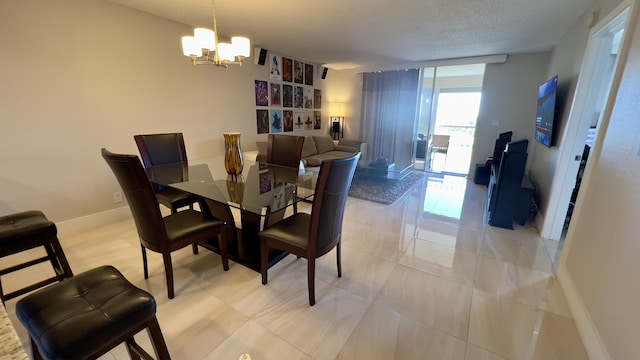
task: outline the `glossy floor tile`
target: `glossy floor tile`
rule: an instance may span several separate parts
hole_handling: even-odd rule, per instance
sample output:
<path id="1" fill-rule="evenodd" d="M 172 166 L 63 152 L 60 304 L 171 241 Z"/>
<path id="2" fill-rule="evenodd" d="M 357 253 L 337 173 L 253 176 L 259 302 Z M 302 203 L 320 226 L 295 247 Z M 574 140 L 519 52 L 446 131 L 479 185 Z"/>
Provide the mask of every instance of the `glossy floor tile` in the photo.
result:
<path id="1" fill-rule="evenodd" d="M 288 256 L 269 270 L 269 283 L 263 286 L 259 274 L 233 262 L 229 271 L 223 271 L 219 255 L 203 250 L 195 256 L 188 247 L 173 254 L 176 298 L 167 300 L 162 258 L 157 254 L 148 252 L 150 279 L 143 279 L 140 247 L 133 220 L 122 221 L 75 234 L 61 236 L 61 241 L 73 270 L 77 273 L 104 264 L 113 264 L 134 284 L 152 293 L 157 298 L 159 322 L 173 359 L 237 359 L 246 352 L 254 359 L 423 359 L 497 360 L 588 359 L 562 291 L 553 271 L 554 261 L 549 254 L 557 250 L 559 244 L 542 240 L 532 226 L 518 226 L 513 231 L 486 226 L 486 188 L 460 177 L 432 174 L 392 205 L 383 205 L 348 197 L 343 227 L 342 278 L 337 277 L 335 250 L 319 259 L 316 266 L 316 306 L 308 306 L 305 259 Z M 2 278 L 5 290 L 52 271 L 45 263 L 23 273 Z M 15 316 L 15 299 L 7 302 L 7 310 L 25 347 L 29 347 L 28 335 Z M 101 358 L 106 359 L 129 359 L 124 346 L 119 346 Z M 34 252 L 0 260 L 0 265 L 15 263 Z M 150 352 L 150 344 L 145 332 L 135 337 Z M 310 211 L 310 204 L 302 204 L 299 211 Z"/>

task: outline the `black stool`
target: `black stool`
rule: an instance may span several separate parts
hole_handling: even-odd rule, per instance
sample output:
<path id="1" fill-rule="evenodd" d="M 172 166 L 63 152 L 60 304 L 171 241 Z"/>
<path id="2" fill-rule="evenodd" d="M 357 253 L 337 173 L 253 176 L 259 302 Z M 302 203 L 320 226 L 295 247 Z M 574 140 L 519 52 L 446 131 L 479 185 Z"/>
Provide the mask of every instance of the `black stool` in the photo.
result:
<path id="1" fill-rule="evenodd" d="M 46 251 L 47 255 L 36 259 L 0 270 L 0 277 L 7 274 L 50 260 L 56 275 L 52 277 L 6 294 L 3 293 L 2 284 L 0 278 L 0 299 L 3 303 L 8 300 L 32 291 L 44 286 L 74 276 L 57 237 L 57 229 L 55 224 L 47 219 L 41 211 L 27 211 L 6 216 L 0 217 L 0 257 L 5 257 L 42 246 Z"/>
<path id="2" fill-rule="evenodd" d="M 156 318 L 156 302 L 152 295 L 132 285 L 118 270 L 111 266 L 101 266 L 32 293 L 16 302 L 16 315 L 29 332 L 34 359 L 95 359 L 125 341 L 131 359 L 152 359 L 150 355 L 135 342 L 134 335 L 146 328 L 158 359 L 170 359 L 169 354 Z"/>

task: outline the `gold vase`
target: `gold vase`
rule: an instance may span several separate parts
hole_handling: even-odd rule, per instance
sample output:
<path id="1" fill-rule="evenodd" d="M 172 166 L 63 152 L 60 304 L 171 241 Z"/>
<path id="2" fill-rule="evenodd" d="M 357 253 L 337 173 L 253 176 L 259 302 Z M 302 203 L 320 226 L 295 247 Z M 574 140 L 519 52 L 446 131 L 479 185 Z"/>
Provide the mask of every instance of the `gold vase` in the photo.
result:
<path id="1" fill-rule="evenodd" d="M 225 168 L 227 173 L 231 175 L 238 175 L 242 173 L 243 169 L 243 160 L 241 148 L 240 143 L 240 133 L 223 133 L 225 144 Z"/>
<path id="2" fill-rule="evenodd" d="M 236 176 L 231 175 L 227 179 L 226 186 L 227 184 L 227 188 L 229 195 L 229 200 L 238 204 L 242 204 L 243 200 L 244 188 L 244 180 L 241 175 Z"/>

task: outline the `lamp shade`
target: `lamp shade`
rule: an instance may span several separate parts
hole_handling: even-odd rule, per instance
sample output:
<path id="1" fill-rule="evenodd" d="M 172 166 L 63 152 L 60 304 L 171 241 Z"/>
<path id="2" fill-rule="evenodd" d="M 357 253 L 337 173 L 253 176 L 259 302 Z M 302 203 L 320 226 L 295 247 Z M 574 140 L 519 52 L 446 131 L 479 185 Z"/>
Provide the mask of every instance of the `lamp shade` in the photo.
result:
<path id="1" fill-rule="evenodd" d="M 332 124 L 332 133 L 339 133 L 340 131 L 340 122 L 338 121 L 333 121 Z"/>
<path id="2" fill-rule="evenodd" d="M 186 37 L 182 37 L 182 40 L 183 54 L 188 57 L 194 56 L 198 57 L 202 56 L 202 49 L 195 38 L 191 36 L 184 36 Z"/>
<path id="3" fill-rule="evenodd" d="M 234 51 L 236 56 L 249 57 L 250 55 L 250 41 L 249 39 L 245 37 L 236 36 L 231 38 L 231 40 Z"/>
<path id="4" fill-rule="evenodd" d="M 194 28 L 194 36 L 198 44 L 201 49 L 214 50 L 215 48 L 215 32 L 209 29 L 203 28 Z"/>
<path id="5" fill-rule="evenodd" d="M 218 46 L 218 50 L 220 59 L 224 61 L 233 61 L 235 56 L 234 51 L 232 44 L 226 43 L 219 43 Z"/>

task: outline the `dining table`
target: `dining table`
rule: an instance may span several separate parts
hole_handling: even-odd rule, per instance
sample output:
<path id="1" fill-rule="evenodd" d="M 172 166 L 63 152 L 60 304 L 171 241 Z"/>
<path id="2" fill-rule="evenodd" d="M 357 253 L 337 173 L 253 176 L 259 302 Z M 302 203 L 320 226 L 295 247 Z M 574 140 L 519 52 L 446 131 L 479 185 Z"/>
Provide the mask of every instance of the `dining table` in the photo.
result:
<path id="1" fill-rule="evenodd" d="M 308 171 L 302 166 L 296 168 L 245 159 L 242 174 L 229 175 L 225 168 L 224 156 L 198 160 L 189 160 L 188 164 L 178 163 L 148 167 L 146 171 L 151 182 L 161 187 L 169 187 L 187 192 L 200 197 L 200 210 L 227 222 L 221 234 L 227 245 L 228 254 L 230 259 L 256 271 L 260 272 L 260 245 L 259 232 L 283 219 L 286 214 L 290 214 L 299 201 L 311 201 L 313 197 L 318 173 L 314 171 Z M 269 267 L 281 260 L 288 253 L 280 251 L 269 251 Z M 215 252 L 221 253 L 215 238 L 200 245 Z"/>

